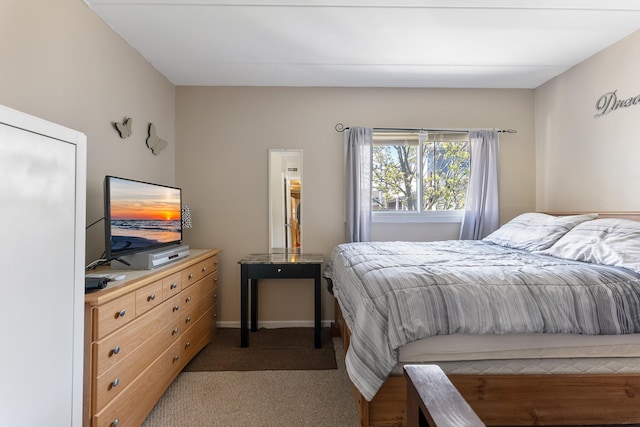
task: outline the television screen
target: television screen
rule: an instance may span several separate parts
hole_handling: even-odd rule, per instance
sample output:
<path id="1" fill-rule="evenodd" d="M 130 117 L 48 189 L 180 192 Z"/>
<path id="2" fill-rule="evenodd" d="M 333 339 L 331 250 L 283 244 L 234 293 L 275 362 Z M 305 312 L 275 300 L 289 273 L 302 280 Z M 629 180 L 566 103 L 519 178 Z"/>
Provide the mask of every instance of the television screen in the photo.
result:
<path id="1" fill-rule="evenodd" d="M 105 223 L 106 247 L 105 254 L 108 261 L 124 255 L 140 252 L 182 242 L 181 199 L 181 189 L 162 185 L 111 176 L 105 176 Z"/>

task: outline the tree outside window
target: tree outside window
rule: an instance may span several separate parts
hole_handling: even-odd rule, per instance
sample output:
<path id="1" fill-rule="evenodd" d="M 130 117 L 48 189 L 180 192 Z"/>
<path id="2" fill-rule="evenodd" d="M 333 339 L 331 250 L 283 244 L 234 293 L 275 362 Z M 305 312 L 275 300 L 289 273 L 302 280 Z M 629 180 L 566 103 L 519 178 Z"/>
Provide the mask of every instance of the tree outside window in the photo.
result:
<path id="1" fill-rule="evenodd" d="M 449 211 L 460 210 L 464 208 L 466 193 L 469 177 L 470 152 L 467 132 L 444 133 L 414 132 L 404 133 L 375 131 L 373 136 L 372 197 L 372 211 L 377 212 L 405 212 L 425 213 L 431 211 Z"/>

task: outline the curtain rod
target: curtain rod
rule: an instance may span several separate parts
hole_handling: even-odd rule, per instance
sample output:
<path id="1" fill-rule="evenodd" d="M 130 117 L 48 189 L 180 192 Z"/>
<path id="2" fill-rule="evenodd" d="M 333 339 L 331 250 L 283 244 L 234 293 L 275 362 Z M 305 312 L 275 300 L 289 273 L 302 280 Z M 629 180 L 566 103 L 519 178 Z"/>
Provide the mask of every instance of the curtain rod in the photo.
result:
<path id="1" fill-rule="evenodd" d="M 457 130 L 447 129 L 438 129 L 416 128 L 373 128 L 374 131 L 398 131 L 411 132 L 420 131 L 443 132 L 468 132 L 468 130 L 456 129 Z M 345 127 L 342 123 L 337 123 L 335 126 L 335 130 L 338 132 L 343 132 L 351 128 Z M 511 129 L 502 129 L 497 131 L 500 133 L 517 133 L 517 130 Z"/>

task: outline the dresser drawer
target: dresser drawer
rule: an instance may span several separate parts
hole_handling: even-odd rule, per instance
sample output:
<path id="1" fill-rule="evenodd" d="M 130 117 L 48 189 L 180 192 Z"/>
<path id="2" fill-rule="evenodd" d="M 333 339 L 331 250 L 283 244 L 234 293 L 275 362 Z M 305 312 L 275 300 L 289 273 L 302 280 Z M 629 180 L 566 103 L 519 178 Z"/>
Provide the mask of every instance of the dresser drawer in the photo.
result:
<path id="1" fill-rule="evenodd" d="M 182 279 L 183 289 L 184 289 L 190 286 L 217 269 L 217 256 L 213 256 L 202 261 L 194 265 L 183 270 L 182 275 Z"/>
<path id="2" fill-rule="evenodd" d="M 136 316 L 140 316 L 140 315 L 162 303 L 163 299 L 162 294 L 163 291 L 162 286 L 162 281 L 157 281 L 136 291 L 135 295 L 136 303 Z"/>
<path id="3" fill-rule="evenodd" d="M 196 302 L 215 289 L 217 281 L 217 272 L 212 273 L 214 274 L 208 276 L 201 280 L 192 286 L 184 290 L 181 294 L 181 301 L 186 308 Z"/>
<path id="4" fill-rule="evenodd" d="M 199 263 L 198 265 L 200 269 L 201 274 L 203 277 L 208 274 L 218 269 L 218 255 L 211 257 Z"/>
<path id="5" fill-rule="evenodd" d="M 173 380 L 181 368 L 182 361 L 180 356 L 181 342 L 177 341 L 150 365 L 127 387 L 100 412 L 93 416 L 92 427 L 111 427 L 115 425 L 122 427 L 139 426 Z"/>
<path id="6" fill-rule="evenodd" d="M 182 326 L 184 329 L 188 328 L 206 311 L 216 304 L 217 294 L 212 288 L 208 293 L 194 302 L 187 305 L 181 313 Z"/>
<path id="7" fill-rule="evenodd" d="M 149 311 L 128 324 L 115 334 L 110 335 L 94 343 L 93 347 L 94 365 L 96 368 L 95 376 L 99 376 L 119 362 L 127 357 L 131 353 L 149 337 L 161 329 L 166 324 L 180 319 L 179 306 L 180 308 L 179 296 L 176 296 L 169 300 L 163 303 L 154 309 Z"/>
<path id="8" fill-rule="evenodd" d="M 180 292 L 182 288 L 182 276 L 180 272 L 179 272 L 167 277 L 162 280 L 162 285 L 163 291 L 162 290 L 163 300 L 167 300 Z"/>
<path id="9" fill-rule="evenodd" d="M 201 318 L 196 319 L 194 324 L 182 334 L 181 338 L 182 346 L 182 357 L 184 365 L 204 347 L 212 341 L 216 333 L 217 307 L 213 306 L 200 317 Z"/>
<path id="10" fill-rule="evenodd" d="M 118 363 L 98 377 L 96 381 L 96 386 L 93 391 L 92 406 L 93 413 L 97 413 L 116 397 L 145 369 L 173 342 L 179 340 L 180 336 L 180 323 L 178 318 L 174 315 L 174 320 L 162 326 L 160 330 L 154 333 L 150 332 L 149 338 L 122 359 L 122 363 Z"/>
<path id="11" fill-rule="evenodd" d="M 94 339 L 100 339 L 117 329 L 125 325 L 135 318 L 135 293 L 130 293 L 103 305 L 95 308 L 94 317 L 94 332 L 93 330 Z"/>
<path id="12" fill-rule="evenodd" d="M 198 268 L 197 264 L 184 269 L 182 272 L 182 280 L 184 284 L 185 289 L 198 281 L 199 274 L 198 273 Z"/>

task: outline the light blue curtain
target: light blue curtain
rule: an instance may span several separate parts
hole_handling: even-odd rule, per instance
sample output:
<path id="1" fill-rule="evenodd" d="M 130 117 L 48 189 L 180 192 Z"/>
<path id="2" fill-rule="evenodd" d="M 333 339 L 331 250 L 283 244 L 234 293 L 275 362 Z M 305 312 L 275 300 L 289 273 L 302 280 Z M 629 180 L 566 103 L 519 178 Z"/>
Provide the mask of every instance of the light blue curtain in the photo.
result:
<path id="1" fill-rule="evenodd" d="M 498 172 L 499 142 L 498 132 L 494 130 L 471 130 L 469 136 L 471 153 L 470 178 L 467 190 L 464 214 L 460 232 L 460 240 L 480 240 L 498 228 L 499 224 Z"/>
<path id="2" fill-rule="evenodd" d="M 370 240 L 371 218 L 371 181 L 373 128 L 351 127 L 345 131 L 345 197 L 347 238 L 347 242 L 365 242 Z"/>

